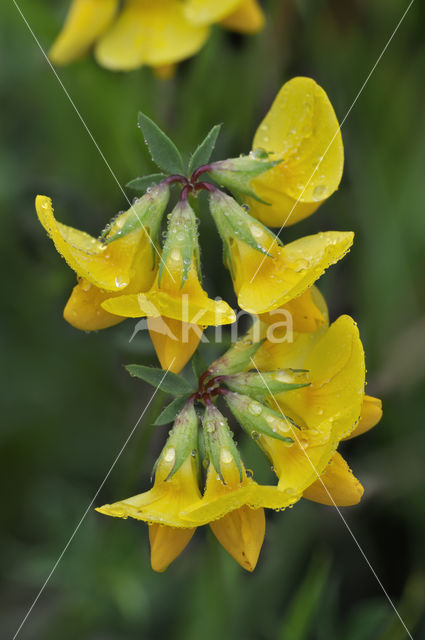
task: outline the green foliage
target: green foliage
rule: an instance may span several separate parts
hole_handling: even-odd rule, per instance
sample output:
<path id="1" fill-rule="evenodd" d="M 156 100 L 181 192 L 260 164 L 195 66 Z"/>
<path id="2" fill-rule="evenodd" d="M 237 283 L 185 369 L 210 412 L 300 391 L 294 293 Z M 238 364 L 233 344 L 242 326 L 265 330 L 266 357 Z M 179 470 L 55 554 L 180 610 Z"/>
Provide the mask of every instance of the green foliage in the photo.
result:
<path id="1" fill-rule="evenodd" d="M 146 176 L 138 177 L 132 180 L 126 184 L 127 187 L 139 192 L 143 192 L 147 189 L 157 184 L 167 177 L 165 173 L 155 173 Z"/>
<path id="2" fill-rule="evenodd" d="M 175 419 L 178 413 L 182 410 L 188 399 L 189 395 L 185 395 L 177 397 L 163 409 L 154 422 L 154 426 L 160 426 L 172 423 Z"/>
<path id="3" fill-rule="evenodd" d="M 176 146 L 171 140 L 160 128 L 153 120 L 141 112 L 139 112 L 138 119 L 138 125 L 144 136 L 145 142 L 149 149 L 152 158 L 159 168 L 170 174 L 184 174 L 185 171 L 182 157 Z"/>
<path id="4" fill-rule="evenodd" d="M 182 377 L 172 372 L 142 365 L 128 365 L 125 367 L 132 377 L 136 377 L 144 381 L 161 390 L 176 396 L 187 395 L 193 392 L 191 385 Z"/>
<path id="5" fill-rule="evenodd" d="M 208 163 L 215 147 L 218 136 L 219 136 L 222 125 L 221 124 L 213 126 L 213 127 L 191 156 L 188 167 L 188 174 L 189 176 L 199 167 Z"/>

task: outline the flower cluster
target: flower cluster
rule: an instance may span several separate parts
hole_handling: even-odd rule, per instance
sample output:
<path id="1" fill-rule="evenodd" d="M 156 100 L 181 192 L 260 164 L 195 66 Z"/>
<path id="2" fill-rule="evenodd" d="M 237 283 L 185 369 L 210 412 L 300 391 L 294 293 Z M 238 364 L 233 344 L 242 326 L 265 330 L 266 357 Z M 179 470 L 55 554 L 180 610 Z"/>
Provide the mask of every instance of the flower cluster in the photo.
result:
<path id="1" fill-rule="evenodd" d="M 127 71 L 146 65 L 152 66 L 160 77 L 167 78 L 174 73 L 174 64 L 197 53 L 208 39 L 211 27 L 215 22 L 227 29 L 242 33 L 252 34 L 262 30 L 264 23 L 264 16 L 257 0 L 126 0 L 121 10 L 119 0 L 73 0 L 63 29 L 53 45 L 49 54 L 53 64 L 64 65 L 83 56 L 94 46 L 96 59 L 102 66 L 115 71 Z"/>
<path id="2" fill-rule="evenodd" d="M 56 221 L 50 198 L 37 196 L 36 207 L 39 218 L 61 254 L 80 278 L 64 310 L 65 319 L 77 328 L 90 331 L 112 326 L 126 318 L 147 317 L 149 330 L 162 367 L 177 372 L 181 370 L 198 346 L 204 327 L 233 323 L 236 318 L 234 311 L 223 300 L 212 300 L 202 288 L 197 226 L 196 201 L 199 194 L 207 194 L 209 208 L 223 242 L 225 263 L 229 269 L 240 308 L 255 315 L 270 313 L 305 294 L 327 267 L 343 257 L 352 244 L 353 233 L 331 231 L 304 237 L 285 245 L 262 222 L 270 209 L 268 221 L 277 226 L 303 217 L 315 210 L 339 185 L 344 155 L 337 119 L 325 92 L 310 78 L 295 78 L 284 85 L 254 138 L 254 149 L 249 155 L 217 162 L 209 162 L 219 130 L 215 126 L 185 165 L 175 145 L 143 114 L 139 114 L 139 123 L 154 160 L 164 172 L 132 181 L 129 186 L 146 191 L 127 211 L 117 216 L 97 239 Z M 159 240 L 162 218 L 170 202 L 172 188 L 177 186 L 180 192 L 177 202 L 169 214 L 165 242 L 161 249 Z"/>
<path id="3" fill-rule="evenodd" d="M 354 505 L 361 499 L 363 488 L 337 450 L 342 440 L 362 434 L 378 422 L 382 413 L 380 400 L 365 395 L 365 360 L 357 326 L 349 316 L 342 316 L 329 326 L 327 306 L 315 284 L 327 268 L 345 255 L 354 240 L 351 232 L 325 231 L 284 244 L 266 225 L 282 228 L 313 213 L 338 187 L 343 170 L 343 147 L 337 119 L 326 93 L 310 78 L 294 78 L 283 86 L 256 133 L 250 155 L 214 162 L 210 160 L 220 128 L 214 126 L 186 164 L 172 141 L 145 114 L 139 114 L 139 124 L 159 173 L 133 180 L 128 186 L 144 192 L 127 211 L 112 219 L 98 239 L 56 221 L 49 197 L 38 196 L 36 202 L 38 217 L 69 266 L 77 273 L 78 281 L 64 310 L 65 319 L 77 328 L 89 331 L 109 327 L 127 318 L 145 318 L 163 370 L 131 364 L 129 372 L 177 396 L 156 420 L 155 425 L 174 424 L 156 465 L 154 485 L 148 492 L 97 509 L 108 515 L 134 518 L 148 522 L 153 569 L 163 571 L 186 546 L 198 526 L 209 525 L 220 542 L 245 569 L 254 570 L 265 534 L 264 508 L 282 510 L 303 498 L 334 505 Z M 210 298 L 202 286 L 198 228 L 198 198 L 204 198 L 222 241 L 224 258 L 241 309 L 256 317 L 249 333 L 216 361 L 198 372 L 196 389 L 178 374 L 195 352 L 205 327 L 234 323 L 236 314 L 224 300 Z M 278 482 L 261 486 L 245 465 L 228 423 L 229 415 L 253 439 L 270 461 Z M 273 321 L 280 313 L 290 314 L 294 334 L 289 341 L 280 335 L 287 327 Z M 166 230 L 161 234 L 163 217 L 167 213 Z"/>
<path id="4" fill-rule="evenodd" d="M 381 416 L 380 400 L 365 395 L 365 367 L 363 350 L 356 325 L 350 317 L 342 316 L 329 327 L 324 299 L 315 290 L 312 305 L 323 318 L 323 324 L 313 332 L 296 332 L 294 343 L 272 343 L 265 339 L 254 344 L 249 333 L 200 376 L 197 390 L 181 395 L 166 408 L 155 424 L 167 423 L 180 408 L 169 436 L 156 464 L 154 485 L 148 492 L 97 509 L 103 514 L 124 518 L 131 517 L 149 523 L 152 568 L 164 571 L 190 541 L 197 527 L 208 524 L 219 541 L 241 566 L 250 571 L 255 568 L 265 534 L 265 509 L 284 510 L 303 497 L 320 503 L 344 506 L 357 504 L 362 496 L 363 488 L 337 450 L 341 441 L 364 433 L 378 422 Z M 270 461 L 278 480 L 277 484 L 259 485 L 243 462 L 223 410 L 233 415 L 240 427 L 254 440 Z M 152 377 L 152 369 L 132 365 L 129 372 L 146 380 Z M 201 414 L 202 430 L 197 426 Z"/>

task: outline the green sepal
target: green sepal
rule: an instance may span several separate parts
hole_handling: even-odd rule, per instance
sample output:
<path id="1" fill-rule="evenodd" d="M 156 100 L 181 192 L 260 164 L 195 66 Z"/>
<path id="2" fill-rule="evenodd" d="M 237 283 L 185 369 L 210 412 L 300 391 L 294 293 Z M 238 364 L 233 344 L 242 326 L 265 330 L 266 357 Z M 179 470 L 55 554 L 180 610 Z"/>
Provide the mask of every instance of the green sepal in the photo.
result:
<path id="1" fill-rule="evenodd" d="M 262 435 L 274 438 L 284 442 L 294 442 L 294 438 L 284 436 L 278 432 L 278 427 L 279 423 L 290 424 L 293 428 L 298 428 L 296 424 L 289 418 L 273 410 L 267 406 L 255 400 L 248 396 L 232 392 L 225 394 L 225 400 L 232 413 L 241 426 L 254 440 L 258 440 L 259 436 Z M 273 420 L 276 426 L 273 428 Z"/>
<path id="2" fill-rule="evenodd" d="M 213 163 L 208 172 L 211 178 L 221 185 L 232 191 L 249 196 L 264 204 L 268 204 L 257 195 L 251 185 L 251 180 L 277 165 L 282 160 L 272 161 L 257 156 L 252 152 L 250 155 L 233 158 Z"/>
<path id="3" fill-rule="evenodd" d="M 153 423 L 153 426 L 161 426 L 172 423 L 175 419 L 178 413 L 182 410 L 190 396 L 189 395 L 185 395 L 176 397 L 173 401 L 166 406 Z"/>
<path id="4" fill-rule="evenodd" d="M 256 372 L 247 372 L 224 376 L 223 383 L 230 389 L 235 392 L 246 395 L 256 399 L 262 400 L 268 396 L 301 388 L 310 384 L 306 379 L 306 373 L 291 369 L 281 370 L 283 371 L 262 372 L 261 374 Z"/>
<path id="5" fill-rule="evenodd" d="M 200 377 L 206 372 L 207 366 L 205 361 L 199 352 L 200 351 L 195 351 L 191 361 L 193 373 L 195 378 L 196 382 L 198 382 Z"/>
<path id="6" fill-rule="evenodd" d="M 165 452 L 171 447 L 175 449 L 175 462 L 171 470 L 166 479 L 169 480 L 180 468 L 187 458 L 189 456 L 194 454 L 198 463 L 198 419 L 193 402 L 187 401 L 182 409 L 176 417 L 173 427 L 169 433 L 169 436 L 157 462 L 161 463 L 161 459 Z"/>
<path id="7" fill-rule="evenodd" d="M 231 454 L 240 474 L 241 482 L 243 478 L 243 467 L 237 447 L 233 439 L 233 435 L 228 425 L 227 420 L 214 405 L 207 405 L 202 421 L 206 452 L 207 457 L 213 465 L 222 482 L 225 483 L 221 468 L 220 457 L 223 448 L 226 448 Z"/>
<path id="8" fill-rule="evenodd" d="M 132 377 L 136 377 L 163 391 L 176 396 L 189 395 L 195 391 L 190 384 L 182 377 L 170 371 L 166 371 L 162 369 L 150 367 L 142 365 L 125 365 L 126 369 Z"/>
<path id="9" fill-rule="evenodd" d="M 227 259 L 229 268 L 233 271 L 233 266 L 231 263 L 231 245 L 234 240 L 243 242 L 264 255 L 271 256 L 268 252 L 270 246 L 281 244 L 280 240 L 264 225 L 250 215 L 244 207 L 238 204 L 234 198 L 218 190 L 209 193 L 209 207 L 223 242 L 226 247 L 226 253 L 225 258 Z M 262 243 L 254 236 L 256 231 L 261 235 Z"/>
<path id="10" fill-rule="evenodd" d="M 144 136 L 145 142 L 148 147 L 152 158 L 159 168 L 168 174 L 184 174 L 184 165 L 182 157 L 176 146 L 171 140 L 159 127 L 156 123 L 140 111 L 138 117 L 138 125 Z"/>
<path id="11" fill-rule="evenodd" d="M 199 167 L 208 163 L 215 147 L 216 141 L 220 132 L 222 125 L 220 124 L 213 127 L 191 156 L 188 166 L 188 175 L 191 176 L 194 171 Z"/>
<path id="12" fill-rule="evenodd" d="M 113 222 L 105 230 L 102 240 L 106 245 L 129 234 L 143 226 L 151 241 L 152 246 L 153 261 L 155 265 L 156 257 L 155 244 L 158 244 L 159 239 L 159 235 L 162 219 L 170 197 L 170 189 L 167 184 L 163 183 L 154 187 L 134 202 L 123 225 L 117 232 L 112 235 L 108 235 Z"/>
<path id="13" fill-rule="evenodd" d="M 140 192 L 145 192 L 149 188 L 154 186 L 166 178 L 166 174 L 162 173 L 156 173 L 145 176 L 138 177 L 130 181 L 126 185 L 126 187 Z"/>
<path id="14" fill-rule="evenodd" d="M 252 368 L 252 359 L 264 340 L 255 343 L 247 337 L 243 337 L 237 341 L 219 358 L 209 366 L 208 371 L 213 375 L 231 375 L 244 371 L 248 368 Z"/>
<path id="15" fill-rule="evenodd" d="M 187 200 L 180 200 L 169 215 L 167 234 L 162 253 L 162 260 L 159 268 L 158 281 L 160 287 L 163 273 L 171 252 L 179 251 L 182 262 L 182 278 L 179 286 L 182 287 L 187 279 L 194 261 L 199 274 L 200 264 L 200 259 L 198 237 L 198 232 L 195 213 Z"/>

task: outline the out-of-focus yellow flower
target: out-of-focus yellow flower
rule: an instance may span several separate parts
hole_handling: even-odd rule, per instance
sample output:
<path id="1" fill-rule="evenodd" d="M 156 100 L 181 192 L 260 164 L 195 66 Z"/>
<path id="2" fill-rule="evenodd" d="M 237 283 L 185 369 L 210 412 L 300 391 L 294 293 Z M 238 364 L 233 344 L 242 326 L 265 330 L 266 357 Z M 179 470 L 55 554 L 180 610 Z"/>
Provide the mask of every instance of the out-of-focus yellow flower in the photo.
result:
<path id="1" fill-rule="evenodd" d="M 256 132 L 253 143 L 253 149 L 262 149 L 268 152 L 271 160 L 282 160 L 279 164 L 253 180 L 251 184 L 255 191 L 267 204 L 263 204 L 251 198 L 245 198 L 251 209 L 251 214 L 269 226 L 281 227 L 292 224 L 310 215 L 338 188 L 342 175 L 344 159 L 343 146 L 338 122 L 332 106 L 324 90 L 312 78 L 296 77 L 284 84 L 274 101 L 269 111 Z"/>
<path id="2" fill-rule="evenodd" d="M 76 328 L 88 331 L 106 328 L 121 322 L 124 318 L 109 313 L 102 308 L 103 301 L 113 296 L 118 296 L 130 291 L 146 291 L 151 285 L 156 275 L 156 265 L 155 254 L 150 236 L 152 229 L 141 224 L 134 231 L 108 244 L 91 236 L 86 233 L 60 223 L 55 218 L 50 198 L 43 196 L 36 196 L 36 210 L 41 223 L 53 241 L 57 250 L 76 273 L 79 279 L 64 310 L 64 318 Z M 108 233 L 105 240 L 118 232 L 137 208 L 139 203 L 135 203 L 132 209 L 118 216 Z M 152 197 L 152 202 L 158 197 L 164 202 L 168 199 L 167 190 L 157 189 L 143 198 L 145 202 Z"/>
<path id="3" fill-rule="evenodd" d="M 147 65 L 161 70 L 197 53 L 207 40 L 212 23 L 221 23 L 223 27 L 249 34 L 261 30 L 264 24 L 264 17 L 258 2 L 254 0 L 126 0 L 120 12 L 118 0 L 73 0 L 63 29 L 51 48 L 50 57 L 55 64 L 67 64 L 87 53 L 91 47 L 95 45 L 95 56 L 100 65 L 112 70 L 126 71 Z"/>

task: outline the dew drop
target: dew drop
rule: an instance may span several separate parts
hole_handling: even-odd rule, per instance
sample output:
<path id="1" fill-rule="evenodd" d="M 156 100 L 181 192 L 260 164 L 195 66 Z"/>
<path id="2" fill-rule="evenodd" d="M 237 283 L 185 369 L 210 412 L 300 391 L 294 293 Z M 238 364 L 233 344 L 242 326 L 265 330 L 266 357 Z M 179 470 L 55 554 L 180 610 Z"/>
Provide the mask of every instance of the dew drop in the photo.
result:
<path id="1" fill-rule="evenodd" d="M 319 200 L 326 196 L 326 195 L 328 191 L 328 187 L 325 185 L 316 185 L 313 190 L 313 199 L 315 200 Z"/>
<path id="2" fill-rule="evenodd" d="M 170 447 L 166 449 L 163 456 L 164 461 L 169 463 L 174 462 L 176 456 L 176 452 L 174 448 L 175 447 Z"/>
<path id="3" fill-rule="evenodd" d="M 253 415 L 256 416 L 260 415 L 262 413 L 262 409 L 261 405 L 257 402 L 251 402 L 248 407 L 249 412 Z"/>
<path id="4" fill-rule="evenodd" d="M 233 461 L 233 457 L 231 453 L 227 448 L 223 447 L 222 446 L 220 453 L 220 463 L 223 464 L 228 464 L 232 462 Z"/>
<path id="5" fill-rule="evenodd" d="M 174 248 L 170 253 L 170 260 L 174 261 L 172 262 L 176 262 L 180 261 L 180 252 L 178 249 Z"/>

